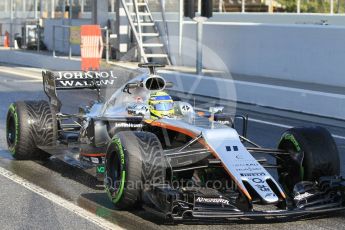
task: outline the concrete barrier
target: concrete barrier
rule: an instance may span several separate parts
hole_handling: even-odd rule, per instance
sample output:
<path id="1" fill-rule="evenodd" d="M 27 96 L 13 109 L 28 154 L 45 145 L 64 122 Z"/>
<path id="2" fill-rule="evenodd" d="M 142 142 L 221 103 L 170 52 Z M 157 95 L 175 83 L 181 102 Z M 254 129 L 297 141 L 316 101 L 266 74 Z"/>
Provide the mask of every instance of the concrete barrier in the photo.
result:
<path id="1" fill-rule="evenodd" d="M 205 47 L 215 53 L 222 62 L 224 62 L 229 71 L 233 73 L 263 77 L 331 85 L 345 87 L 345 68 L 343 68 L 343 61 L 345 58 L 345 43 L 343 39 L 345 36 L 345 27 L 339 26 L 305 25 L 283 25 L 251 23 L 232 23 L 210 22 L 204 24 L 204 33 L 203 42 Z M 168 22 L 171 49 L 174 55 L 173 57 L 179 65 L 195 66 L 195 43 L 189 42 L 189 40 L 195 41 L 196 35 L 196 24 L 185 24 L 183 32 L 184 36 L 181 56 L 177 55 L 178 45 L 178 22 Z M 209 63 L 205 61 L 204 66 L 212 68 Z M 206 53 L 204 53 L 204 60 L 209 60 Z"/>

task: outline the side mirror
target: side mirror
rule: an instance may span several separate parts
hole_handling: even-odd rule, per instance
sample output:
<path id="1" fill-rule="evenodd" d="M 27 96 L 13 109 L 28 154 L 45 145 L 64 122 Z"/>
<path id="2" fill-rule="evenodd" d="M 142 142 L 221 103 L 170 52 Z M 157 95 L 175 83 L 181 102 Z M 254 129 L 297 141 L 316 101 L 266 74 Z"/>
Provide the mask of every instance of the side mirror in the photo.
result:
<path id="1" fill-rule="evenodd" d="M 127 109 L 128 114 L 130 114 L 136 116 L 144 116 L 149 115 L 149 109 L 147 104 L 143 103 L 132 103 L 128 105 L 126 109 Z"/>

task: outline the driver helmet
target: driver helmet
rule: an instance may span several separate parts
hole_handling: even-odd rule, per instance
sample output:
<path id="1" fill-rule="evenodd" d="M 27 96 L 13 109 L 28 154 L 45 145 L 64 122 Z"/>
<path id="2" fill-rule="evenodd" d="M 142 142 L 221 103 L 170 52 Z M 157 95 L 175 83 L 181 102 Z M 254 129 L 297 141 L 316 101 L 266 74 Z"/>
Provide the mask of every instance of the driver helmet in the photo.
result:
<path id="1" fill-rule="evenodd" d="M 151 119 L 157 119 L 165 117 L 172 117 L 174 114 L 174 103 L 170 95 L 165 92 L 161 91 L 158 92 L 150 93 L 150 97 L 148 102 L 149 106 L 150 113 Z"/>

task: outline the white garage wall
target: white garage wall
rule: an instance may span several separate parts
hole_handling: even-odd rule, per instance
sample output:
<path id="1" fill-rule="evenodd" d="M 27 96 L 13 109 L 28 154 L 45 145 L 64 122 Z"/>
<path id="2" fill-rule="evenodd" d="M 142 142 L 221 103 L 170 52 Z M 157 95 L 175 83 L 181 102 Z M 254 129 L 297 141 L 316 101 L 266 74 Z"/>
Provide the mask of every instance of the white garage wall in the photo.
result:
<path id="1" fill-rule="evenodd" d="M 341 26 L 305 25 L 290 25 L 268 24 L 246 23 L 210 23 L 204 24 L 204 35 L 203 39 L 204 45 L 218 55 L 228 68 L 230 72 L 242 74 L 281 79 L 307 82 L 337 86 L 345 86 L 345 68 L 344 64 L 345 56 L 345 27 Z M 195 46 L 188 43 L 183 45 L 183 53 L 182 57 L 175 56 L 177 63 L 185 65 L 194 66 L 195 64 L 194 60 L 188 58 L 191 54 L 195 54 Z M 196 33 L 196 24 L 185 24 L 183 32 L 185 38 L 195 39 Z M 178 36 L 178 22 L 168 22 L 169 32 L 171 37 Z M 176 37 L 170 43 L 170 49 L 176 53 L 178 49 L 178 45 Z M 204 52 L 204 59 L 207 58 Z M 209 69 L 213 66 L 207 66 Z"/>

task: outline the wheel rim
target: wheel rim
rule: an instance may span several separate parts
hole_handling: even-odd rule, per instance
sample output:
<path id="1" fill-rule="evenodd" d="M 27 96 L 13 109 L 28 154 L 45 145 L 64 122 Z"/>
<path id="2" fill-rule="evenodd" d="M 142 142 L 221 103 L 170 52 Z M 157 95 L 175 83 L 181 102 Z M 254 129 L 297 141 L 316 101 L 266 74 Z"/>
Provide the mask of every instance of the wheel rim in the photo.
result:
<path id="1" fill-rule="evenodd" d="M 286 157 L 282 157 L 277 162 L 281 167 L 282 168 L 278 169 L 278 174 L 280 174 L 280 178 L 279 179 L 280 183 L 282 183 L 284 187 L 288 192 L 292 192 L 294 185 L 298 182 L 303 180 L 304 174 L 304 170 L 303 166 L 298 165 L 297 162 L 292 160 L 290 156 Z M 279 147 L 291 153 L 291 155 L 295 155 L 302 154 L 302 150 L 298 151 L 293 143 L 289 141 L 286 141 Z"/>
<path id="2" fill-rule="evenodd" d="M 7 122 L 7 141 L 9 148 L 13 148 L 15 146 L 16 142 L 17 133 L 16 132 L 16 125 L 15 120 L 13 114 L 11 114 L 8 119 Z"/>
<path id="3" fill-rule="evenodd" d="M 113 194 L 115 195 L 118 191 L 120 186 L 121 178 L 121 171 L 122 173 L 121 165 L 116 153 L 114 151 L 112 159 L 110 163 L 111 166 L 114 166 L 112 167 L 110 167 L 110 172 L 109 170 L 110 177 L 112 180 L 112 184 Z"/>
<path id="4" fill-rule="evenodd" d="M 123 149 L 121 143 L 119 139 L 115 139 L 112 144 L 114 145 L 114 151 L 110 154 L 106 164 L 106 190 L 108 194 L 108 195 L 114 204 L 118 203 L 122 196 L 124 189 L 125 180 L 126 180 L 125 162 Z"/>

